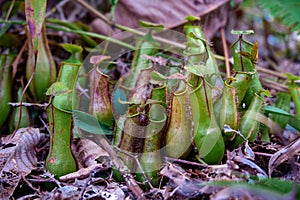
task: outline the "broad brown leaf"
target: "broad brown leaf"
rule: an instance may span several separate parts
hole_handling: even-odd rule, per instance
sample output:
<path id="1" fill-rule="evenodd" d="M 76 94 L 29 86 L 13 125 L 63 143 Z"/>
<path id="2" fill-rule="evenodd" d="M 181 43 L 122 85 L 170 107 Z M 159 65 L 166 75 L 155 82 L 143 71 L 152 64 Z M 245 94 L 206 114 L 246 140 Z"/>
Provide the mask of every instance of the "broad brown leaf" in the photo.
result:
<path id="1" fill-rule="evenodd" d="M 150 1 L 144 0 L 119 0 L 118 4 L 115 11 L 115 22 L 122 25 L 127 26 L 131 28 L 139 28 L 139 20 L 141 20 L 163 25 L 167 29 L 177 27 L 185 23 L 184 18 L 190 15 L 199 16 L 203 16 L 221 7 L 230 1 L 228 0 L 183 0 L 179 1 L 167 0 L 162 1 L 160 0 L 154 0 Z M 209 19 L 211 23 L 206 24 L 204 32 L 208 39 L 210 39 L 217 29 L 223 26 L 226 21 L 227 17 L 227 12 L 225 12 L 229 9 L 225 6 L 220 12 L 216 12 L 213 18 Z M 94 21 L 92 25 L 94 31 L 107 35 L 109 34 L 109 26 L 107 25 L 99 19 Z"/>

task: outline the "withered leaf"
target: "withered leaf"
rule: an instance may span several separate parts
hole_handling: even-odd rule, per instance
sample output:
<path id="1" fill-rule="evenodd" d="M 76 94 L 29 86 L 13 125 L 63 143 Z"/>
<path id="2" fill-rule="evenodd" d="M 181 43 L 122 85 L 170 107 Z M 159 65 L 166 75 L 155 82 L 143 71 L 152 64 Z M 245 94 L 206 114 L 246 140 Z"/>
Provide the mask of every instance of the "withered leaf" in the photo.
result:
<path id="1" fill-rule="evenodd" d="M 3 181 L 0 181 L 1 197 L 0 195 L 1 200 L 4 196 L 6 198 L 11 196 L 18 185 L 21 178 L 29 174 L 36 166 L 37 162 L 36 151 L 36 147 L 43 141 L 46 136 L 44 133 L 40 133 L 39 129 L 30 127 L 28 128 L 22 128 L 18 130 L 15 134 L 11 136 L 6 139 L 8 146 L 7 148 L 3 147 L 0 151 L 0 155 L 4 155 L 4 159 L 0 161 L 3 166 L 1 171 L 0 176 Z M 14 144 L 16 146 L 10 146 Z M 9 185 L 9 187 L 6 186 Z"/>
<path id="2" fill-rule="evenodd" d="M 104 150 L 98 145 L 94 142 L 88 139 L 84 138 L 79 138 L 81 139 L 76 139 L 72 144 L 71 149 L 72 147 L 72 151 L 78 162 L 79 168 L 82 168 L 92 166 L 98 163 L 95 160 L 101 156 L 107 156 L 108 158 L 108 153 Z"/>
<path id="3" fill-rule="evenodd" d="M 269 175 L 270 177 L 272 173 L 275 168 L 279 165 L 288 160 L 289 160 L 300 151 L 300 137 L 298 137 L 298 138 L 289 144 L 279 151 L 277 152 L 270 158 L 268 166 Z"/>

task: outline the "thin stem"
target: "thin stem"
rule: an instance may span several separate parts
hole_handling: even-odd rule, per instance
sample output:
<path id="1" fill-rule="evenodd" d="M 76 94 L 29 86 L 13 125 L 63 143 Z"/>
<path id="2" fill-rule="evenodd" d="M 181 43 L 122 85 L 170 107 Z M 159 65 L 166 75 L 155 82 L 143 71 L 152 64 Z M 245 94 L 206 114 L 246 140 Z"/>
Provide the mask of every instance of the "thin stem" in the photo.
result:
<path id="1" fill-rule="evenodd" d="M 22 102 L 22 106 L 29 107 L 34 106 L 44 108 L 47 106 L 47 103 L 43 104 L 35 103 L 30 103 Z M 13 107 L 20 107 L 21 105 L 21 103 L 19 102 L 9 102 L 8 104 Z"/>
<path id="2" fill-rule="evenodd" d="M 34 68 L 34 72 L 31 75 L 31 76 L 28 81 L 22 93 L 21 98 L 19 103 L 21 104 L 19 105 L 20 107 L 19 119 L 14 131 L 13 130 L 13 134 L 12 135 L 14 136 L 19 128 L 21 123 L 22 113 L 22 105 L 24 96 L 29 86 L 33 79 L 35 73 L 35 69 Z M 36 61 L 35 63 L 35 67 L 36 69 Z"/>
<path id="3" fill-rule="evenodd" d="M 76 0 L 76 2 L 80 4 L 84 7 L 90 11 L 106 23 L 110 25 L 110 26 L 114 26 L 114 23 L 108 20 L 102 13 L 98 12 L 95 8 L 91 6 L 83 0 Z"/>
<path id="4" fill-rule="evenodd" d="M 6 15 L 5 20 L 9 20 L 8 19 L 11 13 L 15 3 L 15 0 L 13 0 L 11 3 Z"/>
<path id="5" fill-rule="evenodd" d="M 225 61 L 225 57 L 221 55 L 213 54 L 215 58 L 215 59 L 223 61 Z"/>
<path id="6" fill-rule="evenodd" d="M 67 32 L 74 33 L 82 35 L 85 35 L 96 38 L 109 41 L 118 45 L 123 46 L 131 50 L 135 50 L 135 47 L 131 45 L 116 39 L 106 36 L 91 32 L 84 31 L 78 30 L 72 30 L 72 29 L 60 26 L 46 25 L 46 28 Z M 12 20 L 4 20 L 0 19 L 0 23 L 7 24 L 12 24 L 25 25 L 27 24 L 26 21 Z"/>
<path id="7" fill-rule="evenodd" d="M 223 48 L 225 60 L 226 71 L 227 77 L 230 77 L 230 66 L 228 56 L 228 51 L 227 46 L 226 37 L 225 33 L 224 28 L 221 28 L 221 33 Z"/>
<path id="8" fill-rule="evenodd" d="M 167 161 L 180 163 L 185 164 L 196 166 L 201 167 L 209 167 L 209 165 L 200 163 L 193 162 L 185 160 L 179 159 L 168 157 L 165 158 Z"/>
<path id="9" fill-rule="evenodd" d="M 1 23 L 6 24 L 14 24 L 21 25 L 25 25 L 28 23 L 26 21 L 16 20 L 6 20 L 0 19 L 0 23 L 3 24 Z"/>
<path id="10" fill-rule="evenodd" d="M 95 33 L 89 32 L 78 30 L 73 30 L 65 27 L 57 26 L 48 25 L 45 27 L 55 30 L 60 30 L 66 32 L 75 33 L 83 35 L 85 35 L 96 38 L 108 41 L 119 45 L 127 48 L 131 50 L 135 50 L 135 47 L 131 45 L 116 39 L 106 36 Z"/>

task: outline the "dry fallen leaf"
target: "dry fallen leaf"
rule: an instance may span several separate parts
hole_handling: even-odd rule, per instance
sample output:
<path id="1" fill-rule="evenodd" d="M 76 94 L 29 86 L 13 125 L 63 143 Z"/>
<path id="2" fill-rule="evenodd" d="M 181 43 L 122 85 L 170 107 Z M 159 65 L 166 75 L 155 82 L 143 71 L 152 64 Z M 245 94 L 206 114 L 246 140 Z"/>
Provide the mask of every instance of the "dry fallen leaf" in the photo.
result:
<path id="1" fill-rule="evenodd" d="M 297 138 L 297 139 L 292 142 L 288 145 L 283 148 L 279 151 L 274 154 L 273 155 L 270 159 L 269 161 L 268 168 L 269 175 L 270 177 L 272 173 L 275 168 L 279 165 L 288 160 L 289 160 L 298 153 L 300 152 L 300 137 Z"/>
<path id="2" fill-rule="evenodd" d="M 100 156 L 107 157 L 108 157 L 108 153 L 104 150 L 98 145 L 94 142 L 88 139 L 84 138 L 79 138 L 74 140 L 71 147 L 72 149 L 72 151 L 78 163 L 79 167 L 79 168 L 83 168 L 91 166 L 97 164 L 96 159 L 100 157 Z"/>
<path id="3" fill-rule="evenodd" d="M 208 39 L 211 39 L 212 35 L 221 27 L 226 23 L 228 7 L 224 6 L 230 0 L 193 0 L 195 1 L 187 0 L 176 1 L 170 0 L 166 0 L 162 1 L 158 0 L 147 1 L 141 0 L 119 0 L 115 12 L 115 23 L 132 28 L 136 28 L 140 27 L 138 20 L 141 20 L 164 25 L 165 29 L 170 29 L 185 24 L 184 18 L 190 15 L 199 16 L 203 16 L 209 13 L 222 7 L 222 8 L 207 20 L 214 23 L 205 24 L 205 28 L 204 32 Z M 94 31 L 106 35 L 108 35 L 110 31 L 110 27 L 99 19 L 95 19 L 91 25 L 93 27 Z M 106 18 L 109 18 L 108 14 Z"/>
<path id="4" fill-rule="evenodd" d="M 199 195 L 200 194 L 204 194 L 205 192 L 209 187 L 210 186 L 203 186 L 201 185 L 202 181 L 199 179 L 193 179 L 191 178 L 189 173 L 188 173 L 178 165 L 176 164 L 170 163 L 166 163 L 165 167 L 160 171 L 160 174 L 170 179 L 170 181 L 167 187 L 171 187 L 171 192 L 165 192 L 164 196 L 166 199 L 172 196 L 175 192 L 185 197 L 195 197 Z M 169 190 L 168 188 L 167 191 Z"/>
<path id="5" fill-rule="evenodd" d="M 22 173 L 23 177 L 30 173 L 32 169 L 34 169 L 37 163 L 36 150 L 36 148 L 40 143 L 46 136 L 45 134 L 39 132 L 39 129 L 33 128 L 23 128 L 18 130 L 16 136 L 20 139 L 17 141 L 15 141 L 15 137 L 11 138 L 11 141 L 16 142 L 13 150 L 11 150 L 11 153 L 5 164 L 6 165 L 2 168 L 2 172 L 5 171 L 7 172 L 12 170 L 16 170 L 21 173 Z M 0 152 L 5 151 L 5 149 L 1 149 Z"/>
<path id="6" fill-rule="evenodd" d="M 6 145 L 0 149 L 0 155 L 7 159 L 1 160 L 1 172 L 0 176 L 2 180 L 0 183 L 1 194 L 1 198 L 5 197 L 6 198 L 12 195 L 20 180 L 31 172 L 35 168 L 37 164 L 36 149 L 46 137 L 45 133 L 40 133 L 39 129 L 30 127 L 28 128 L 22 128 L 17 131 L 16 134 L 7 137 L 2 141 L 6 141 Z"/>

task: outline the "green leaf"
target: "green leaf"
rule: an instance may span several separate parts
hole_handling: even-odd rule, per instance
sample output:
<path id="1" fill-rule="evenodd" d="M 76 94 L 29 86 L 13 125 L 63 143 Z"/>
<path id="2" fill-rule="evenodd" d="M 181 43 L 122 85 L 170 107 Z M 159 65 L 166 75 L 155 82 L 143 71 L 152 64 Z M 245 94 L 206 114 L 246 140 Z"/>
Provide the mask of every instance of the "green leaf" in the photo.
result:
<path id="1" fill-rule="evenodd" d="M 295 185 L 297 183 L 295 183 L 291 181 L 287 181 L 271 178 L 273 179 L 265 179 L 257 181 L 256 180 L 254 184 L 250 184 L 245 182 L 222 181 L 216 181 L 208 183 L 202 183 L 199 185 L 203 185 L 218 186 L 230 188 L 238 190 L 244 190 L 251 192 L 256 195 L 262 199 L 266 198 L 267 196 L 267 199 L 283 199 L 281 200 L 288 198 L 287 194 L 288 195 L 293 195 L 291 194 L 295 192 L 296 198 L 294 199 L 299 199 L 300 197 L 300 187 Z"/>
<path id="2" fill-rule="evenodd" d="M 82 51 L 82 47 L 77 45 L 66 43 L 64 44 L 62 44 L 62 46 L 64 49 L 72 54 L 81 53 Z"/>
<path id="3" fill-rule="evenodd" d="M 262 89 L 263 90 L 261 90 L 257 93 L 261 94 L 266 95 L 264 96 L 271 97 L 272 96 L 270 92 L 270 91 Z"/>
<path id="4" fill-rule="evenodd" d="M 185 18 L 185 20 L 189 21 L 187 22 L 200 21 L 200 17 L 192 16 L 194 15 L 190 15 Z"/>
<path id="5" fill-rule="evenodd" d="M 107 127 L 97 120 L 97 118 L 89 114 L 82 111 L 77 110 L 73 110 L 72 112 L 73 114 L 74 124 L 81 129 L 87 132 L 95 134 L 110 135 L 112 134 L 112 130 Z"/>
<path id="6" fill-rule="evenodd" d="M 283 25 L 286 25 L 292 29 L 292 31 L 297 31 L 299 35 L 300 33 L 300 14 L 299 9 L 300 11 L 300 5 L 299 0 L 291 0 L 287 1 L 283 0 L 275 0 L 271 1 L 267 0 L 258 0 L 259 5 L 264 9 L 268 9 L 269 10 L 271 15 L 277 18 L 280 18 Z"/>
<path id="7" fill-rule="evenodd" d="M 272 106 L 266 106 L 265 108 L 265 112 L 268 113 L 280 115 L 291 117 L 295 117 L 294 116 L 287 112 L 279 108 Z"/>
<path id="8" fill-rule="evenodd" d="M 290 125 L 297 130 L 300 131 L 300 119 L 294 118 L 296 117 L 283 110 L 279 108 L 272 106 L 266 106 L 265 108 L 265 112 L 268 113 L 280 115 L 289 117 L 289 119 L 288 124 Z"/>
<path id="9" fill-rule="evenodd" d="M 298 131 L 300 131 L 300 120 L 294 117 L 293 117 L 289 119 L 288 124 L 290 125 Z"/>
<path id="10" fill-rule="evenodd" d="M 184 69 L 187 70 L 187 71 L 192 73 L 198 76 L 201 76 L 199 77 L 206 75 L 204 74 L 208 74 L 205 72 L 205 66 L 203 65 L 194 65 L 196 66 L 192 65 L 187 65 L 189 66 L 185 66 Z"/>
<path id="11" fill-rule="evenodd" d="M 285 73 L 285 74 L 288 78 L 289 81 L 293 82 L 299 80 L 300 80 L 300 77 L 289 73 Z"/>

